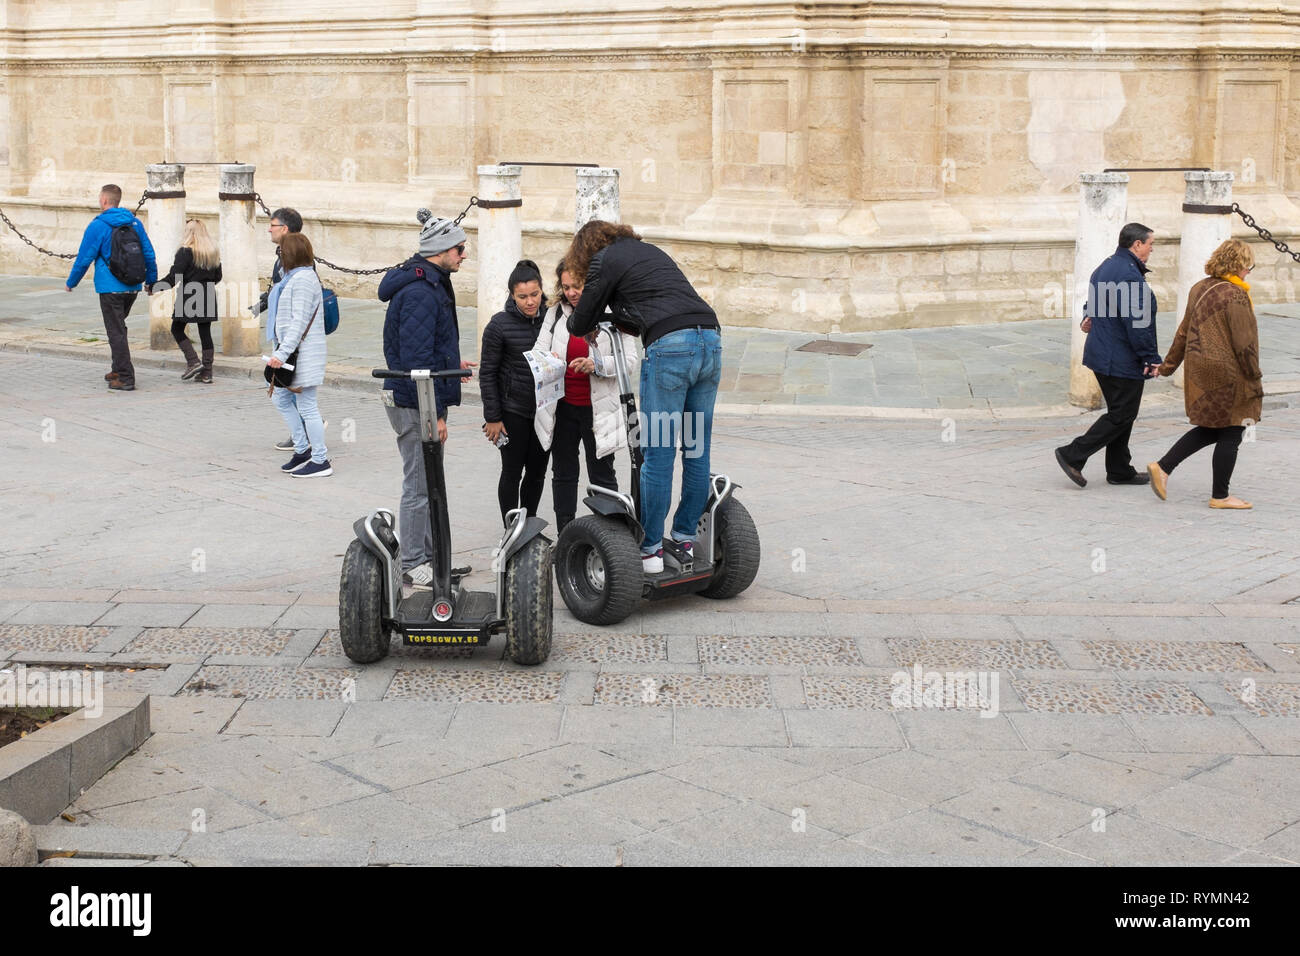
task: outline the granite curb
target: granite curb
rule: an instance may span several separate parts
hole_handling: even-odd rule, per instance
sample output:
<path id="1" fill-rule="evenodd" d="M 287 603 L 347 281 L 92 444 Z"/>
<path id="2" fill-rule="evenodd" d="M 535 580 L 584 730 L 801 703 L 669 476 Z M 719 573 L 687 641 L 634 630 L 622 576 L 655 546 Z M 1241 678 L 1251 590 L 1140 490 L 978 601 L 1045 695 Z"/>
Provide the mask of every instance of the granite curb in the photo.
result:
<path id="1" fill-rule="evenodd" d="M 83 711 L 69 715 L 0 750 L 0 807 L 12 810 L 34 824 L 44 824 L 53 819 L 122 759 L 142 744 L 150 735 L 149 698 L 147 694 L 116 691 L 104 691 L 102 713 L 95 717 L 86 716 Z"/>
<path id="2" fill-rule="evenodd" d="M 721 390 L 715 410 L 716 415 L 737 417 L 752 416 L 775 417 L 913 420 L 996 421 L 1033 419 L 1074 418 L 1094 415 L 1098 409 L 1085 409 L 1065 403 L 1021 406 L 994 405 L 990 398 L 986 407 L 931 407 L 797 404 L 784 402 L 759 404 L 726 402 L 726 391 Z M 22 339 L 2 339 L 0 350 L 101 362 L 105 359 L 103 348 L 27 341 Z M 372 391 L 378 388 L 368 369 L 327 364 L 325 385 L 356 391 Z M 260 378 L 264 363 L 257 357 L 223 357 L 214 372 L 215 377 Z M 1265 409 L 1289 408 L 1300 402 L 1300 380 L 1266 383 Z M 1181 391 L 1144 396 L 1143 415 L 1181 414 L 1183 406 Z M 138 367 L 179 371 L 184 368 L 178 352 L 158 355 L 138 349 L 131 357 Z M 462 405 L 482 406 L 475 378 L 462 385 Z"/>

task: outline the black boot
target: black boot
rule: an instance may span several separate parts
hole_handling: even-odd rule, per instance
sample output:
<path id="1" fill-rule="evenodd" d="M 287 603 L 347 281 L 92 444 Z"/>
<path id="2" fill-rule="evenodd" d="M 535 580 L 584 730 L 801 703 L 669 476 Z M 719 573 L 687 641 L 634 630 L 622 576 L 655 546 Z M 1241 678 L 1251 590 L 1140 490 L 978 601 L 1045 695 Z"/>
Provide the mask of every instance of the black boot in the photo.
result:
<path id="1" fill-rule="evenodd" d="M 187 362 L 187 367 L 180 378 L 186 381 L 191 380 L 200 374 L 202 366 L 191 341 L 186 337 L 182 337 L 177 344 Z"/>

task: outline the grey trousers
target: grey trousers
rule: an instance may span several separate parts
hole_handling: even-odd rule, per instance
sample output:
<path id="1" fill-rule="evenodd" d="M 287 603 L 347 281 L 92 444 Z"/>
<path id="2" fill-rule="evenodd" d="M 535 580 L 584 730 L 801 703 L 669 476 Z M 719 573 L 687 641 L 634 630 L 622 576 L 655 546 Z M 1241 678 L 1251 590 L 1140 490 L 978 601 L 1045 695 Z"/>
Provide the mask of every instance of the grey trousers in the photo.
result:
<path id="1" fill-rule="evenodd" d="M 403 465 L 403 481 L 398 523 L 400 546 L 400 561 L 404 572 L 432 560 L 433 543 L 429 518 L 426 480 L 419 426 L 419 413 L 417 408 L 384 407 L 396 435 L 397 442 Z"/>
<path id="2" fill-rule="evenodd" d="M 117 373 L 119 382 L 125 385 L 134 385 L 134 370 L 131 360 L 127 336 L 126 318 L 130 312 L 138 293 L 100 293 L 99 297 L 104 326 L 107 334 L 111 353 L 111 371 Z"/>

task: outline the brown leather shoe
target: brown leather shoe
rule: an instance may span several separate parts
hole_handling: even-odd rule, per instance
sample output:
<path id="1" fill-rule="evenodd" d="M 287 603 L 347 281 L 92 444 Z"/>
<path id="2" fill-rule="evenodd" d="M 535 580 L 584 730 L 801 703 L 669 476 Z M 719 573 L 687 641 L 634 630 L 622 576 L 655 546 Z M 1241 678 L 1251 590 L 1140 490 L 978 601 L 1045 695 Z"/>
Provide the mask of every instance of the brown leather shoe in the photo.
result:
<path id="1" fill-rule="evenodd" d="M 104 379 L 107 382 L 111 382 L 119 377 L 119 372 L 111 371 L 105 374 Z"/>
<path id="2" fill-rule="evenodd" d="M 133 383 L 122 383 L 117 377 L 108 382 L 108 388 L 111 390 L 131 391 L 136 389 Z"/>
<path id="3" fill-rule="evenodd" d="M 1153 492 L 1162 500 L 1167 500 L 1167 484 L 1168 474 L 1163 471 L 1157 462 L 1150 462 L 1147 467 Z"/>

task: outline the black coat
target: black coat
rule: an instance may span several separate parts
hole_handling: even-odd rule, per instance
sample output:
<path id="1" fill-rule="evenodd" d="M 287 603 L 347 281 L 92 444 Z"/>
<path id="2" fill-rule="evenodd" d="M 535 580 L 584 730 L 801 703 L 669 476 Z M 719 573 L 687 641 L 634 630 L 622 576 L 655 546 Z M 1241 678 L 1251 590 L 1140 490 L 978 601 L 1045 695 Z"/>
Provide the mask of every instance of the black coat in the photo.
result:
<path id="1" fill-rule="evenodd" d="M 531 369 L 523 353 L 534 348 L 547 308 L 544 297 L 535 317 L 531 321 L 523 315 L 511 297 L 502 311 L 493 316 L 483 333 L 481 348 L 480 387 L 485 422 L 500 422 L 504 410 L 532 419 L 536 411 L 536 393 Z"/>
<path id="2" fill-rule="evenodd" d="M 715 312 L 696 292 L 674 261 L 659 248 L 641 240 L 621 238 L 598 252 L 590 262 L 581 300 L 567 322 L 570 335 L 585 335 L 599 323 L 609 305 L 616 325 L 628 333 L 640 336 L 644 346 L 673 331 L 694 326 L 715 328 L 719 325 Z"/>
<path id="3" fill-rule="evenodd" d="M 177 293 L 173 310 L 173 321 L 202 323 L 218 321 L 219 316 L 219 303 L 215 285 L 222 280 L 222 268 L 220 263 L 208 270 L 195 265 L 192 249 L 182 246 L 177 251 L 170 270 L 159 279 L 154 291 L 164 291 L 168 288 L 177 287 Z"/>

